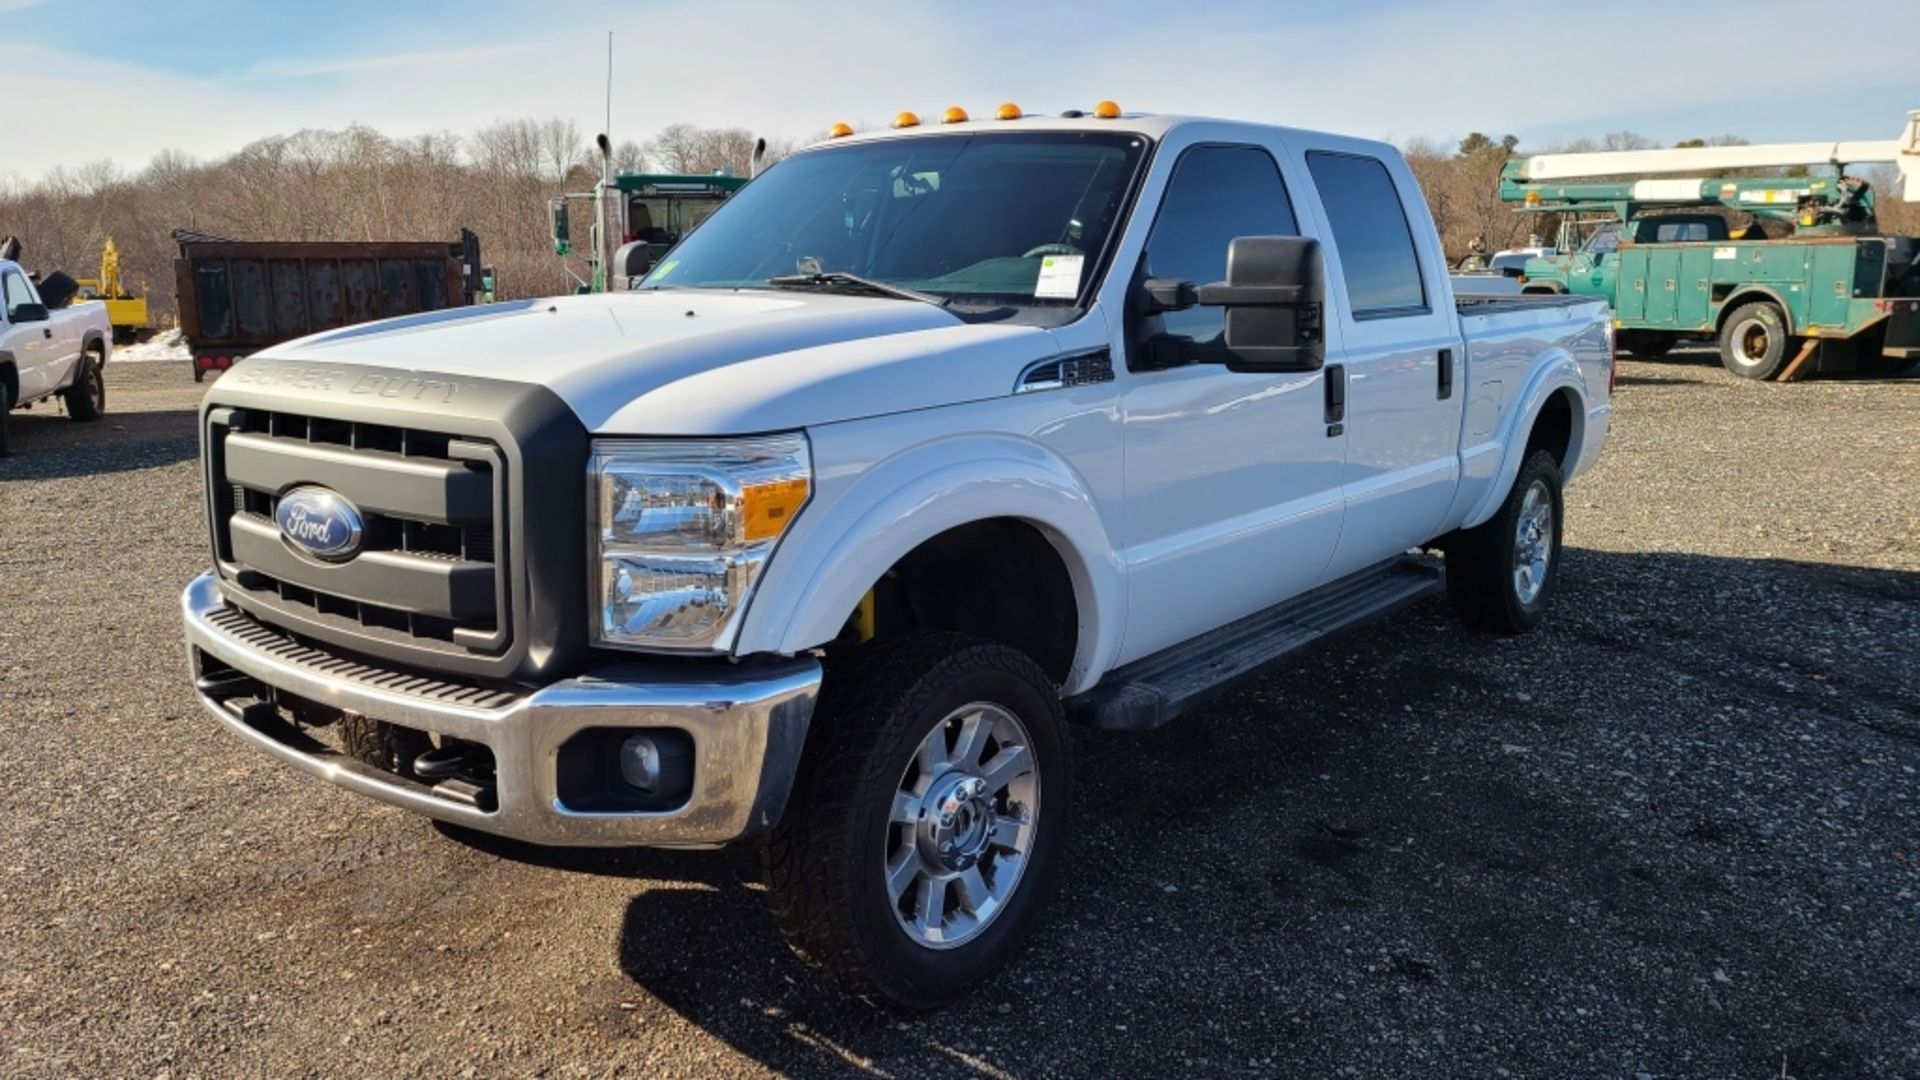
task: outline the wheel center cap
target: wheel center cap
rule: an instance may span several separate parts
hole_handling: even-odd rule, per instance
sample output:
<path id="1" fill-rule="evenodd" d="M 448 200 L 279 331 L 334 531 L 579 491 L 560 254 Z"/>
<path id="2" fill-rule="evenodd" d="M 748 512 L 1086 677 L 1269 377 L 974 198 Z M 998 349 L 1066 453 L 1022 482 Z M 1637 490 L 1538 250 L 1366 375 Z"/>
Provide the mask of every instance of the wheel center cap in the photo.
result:
<path id="1" fill-rule="evenodd" d="M 995 813 L 988 795 L 986 781 L 956 770 L 939 777 L 922 798 L 918 843 L 922 855 L 929 863 L 951 871 L 963 871 L 975 865 L 985 850 L 995 824 Z"/>

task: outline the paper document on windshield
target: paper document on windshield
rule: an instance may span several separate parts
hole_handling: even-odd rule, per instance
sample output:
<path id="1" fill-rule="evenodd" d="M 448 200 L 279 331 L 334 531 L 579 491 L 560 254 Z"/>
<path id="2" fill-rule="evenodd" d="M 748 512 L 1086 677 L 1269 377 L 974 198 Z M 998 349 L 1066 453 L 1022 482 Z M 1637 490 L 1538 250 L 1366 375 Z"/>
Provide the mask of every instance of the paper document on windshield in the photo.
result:
<path id="1" fill-rule="evenodd" d="M 1077 296 L 1084 260 L 1084 255 L 1052 255 L 1043 257 L 1033 296 L 1037 298 L 1051 298 L 1072 299 Z"/>

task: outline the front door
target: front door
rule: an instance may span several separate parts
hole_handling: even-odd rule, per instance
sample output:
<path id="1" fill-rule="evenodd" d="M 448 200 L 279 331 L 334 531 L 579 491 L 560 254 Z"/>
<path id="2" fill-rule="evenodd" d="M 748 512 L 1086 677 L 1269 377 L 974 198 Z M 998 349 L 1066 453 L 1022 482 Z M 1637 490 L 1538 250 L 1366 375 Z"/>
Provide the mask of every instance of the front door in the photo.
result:
<path id="1" fill-rule="evenodd" d="M 17 319 L 17 311 L 23 305 L 41 303 L 24 274 L 16 270 L 7 270 L 0 278 L 0 300 L 4 300 L 7 327 L 0 334 L 0 346 L 12 354 L 18 379 L 18 401 L 32 401 L 51 390 L 54 361 L 50 321 L 22 323 Z"/>
<path id="2" fill-rule="evenodd" d="M 1156 316 L 1127 313 L 1128 379 L 1123 393 L 1125 494 L 1116 524 L 1129 581 L 1129 615 L 1120 661 L 1137 658 L 1283 600 L 1320 583 L 1340 532 L 1344 437 L 1326 423 L 1323 373 L 1237 373 L 1193 358 L 1223 353 L 1223 309 L 1197 307 Z M 1178 156 L 1136 276 L 1208 283 L 1224 280 L 1228 244 L 1237 236 L 1298 234 L 1297 220 L 1276 157 L 1266 146 L 1202 143 Z M 1185 352 L 1188 362 L 1154 370 L 1154 358 Z"/>

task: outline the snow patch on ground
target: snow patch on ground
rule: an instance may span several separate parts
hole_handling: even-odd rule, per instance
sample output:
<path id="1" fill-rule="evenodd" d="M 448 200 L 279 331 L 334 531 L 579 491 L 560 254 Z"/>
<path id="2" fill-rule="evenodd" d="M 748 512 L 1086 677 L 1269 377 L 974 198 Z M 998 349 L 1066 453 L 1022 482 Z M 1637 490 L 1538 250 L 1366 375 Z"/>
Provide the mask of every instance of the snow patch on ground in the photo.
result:
<path id="1" fill-rule="evenodd" d="M 113 363 L 129 362 L 185 361 L 191 359 L 191 354 L 179 329 L 173 329 L 158 334 L 146 342 L 114 348 L 109 361 Z"/>

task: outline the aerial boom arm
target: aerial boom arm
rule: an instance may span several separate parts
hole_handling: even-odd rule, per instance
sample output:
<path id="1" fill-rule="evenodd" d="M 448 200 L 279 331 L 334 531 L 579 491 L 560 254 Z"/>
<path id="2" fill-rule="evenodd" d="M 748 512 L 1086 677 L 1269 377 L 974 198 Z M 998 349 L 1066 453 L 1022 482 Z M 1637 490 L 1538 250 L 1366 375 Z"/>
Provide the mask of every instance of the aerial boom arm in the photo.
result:
<path id="1" fill-rule="evenodd" d="M 1847 141 L 1578 153 L 1542 154 L 1519 159 L 1510 166 L 1510 178 L 1524 182 L 1600 177 L 1701 172 L 1735 169 L 1830 165 L 1840 167 L 1867 164 L 1890 163 L 1898 167 L 1905 201 L 1920 202 L 1920 110 L 1910 111 L 1904 132 L 1895 140 Z"/>

